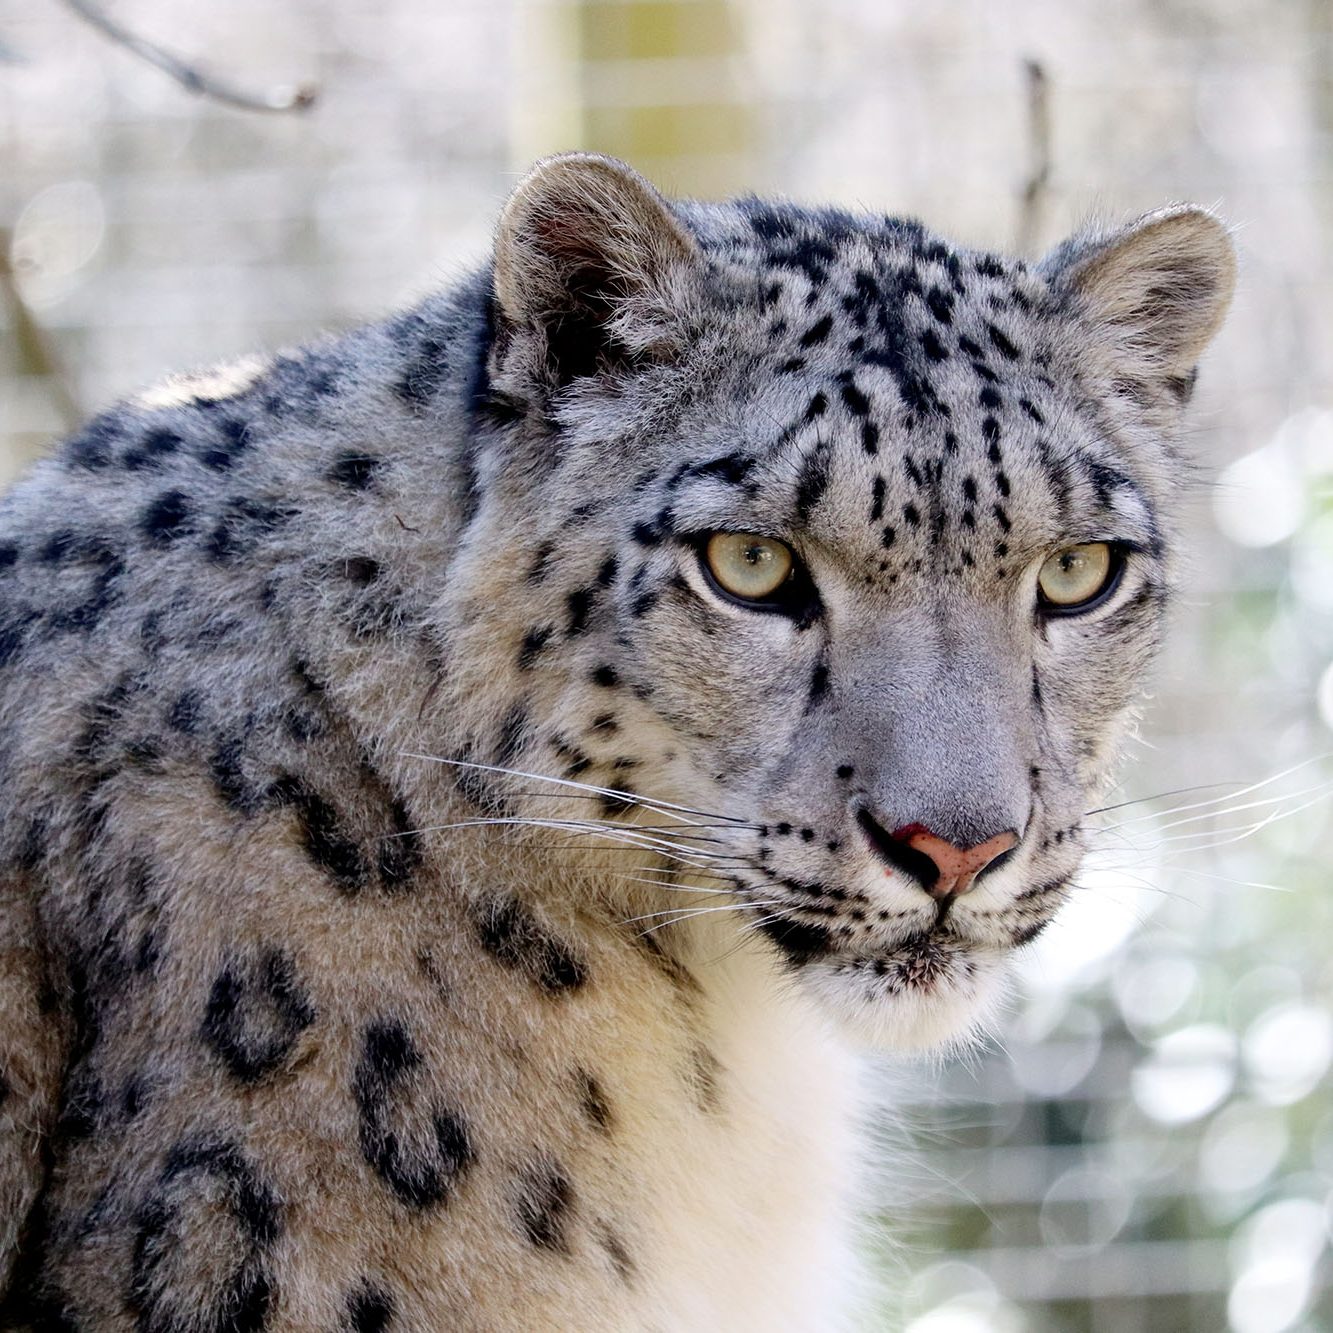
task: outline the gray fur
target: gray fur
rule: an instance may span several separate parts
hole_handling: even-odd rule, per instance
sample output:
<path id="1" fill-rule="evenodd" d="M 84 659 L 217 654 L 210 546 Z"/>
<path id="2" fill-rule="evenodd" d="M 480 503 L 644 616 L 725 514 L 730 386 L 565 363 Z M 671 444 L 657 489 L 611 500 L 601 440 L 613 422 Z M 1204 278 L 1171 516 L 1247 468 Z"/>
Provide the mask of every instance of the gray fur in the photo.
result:
<path id="1" fill-rule="evenodd" d="M 501 219 L 493 268 L 387 322 L 235 371 L 183 380 L 106 412 L 21 482 L 0 505 L 0 759 L 6 795 L 0 922 L 0 1327 L 131 1329 L 637 1327 L 699 1304 L 672 1288 L 644 1145 L 743 1111 L 742 1076 L 717 1057 L 722 939 L 862 1032 L 905 1046 L 947 1040 L 975 1024 L 1006 957 L 1049 923 L 1079 862 L 1081 818 L 1105 783 L 1168 609 L 1182 473 L 1178 426 L 1196 361 L 1224 311 L 1233 278 L 1226 234 L 1206 212 L 1182 208 L 1064 247 L 1042 268 L 952 248 L 912 222 L 776 203 L 669 204 L 618 163 L 572 155 L 537 167 Z M 806 623 L 730 605 L 707 585 L 693 543 L 715 529 L 763 532 L 788 542 L 811 572 L 820 610 Z M 1020 848 L 945 915 L 910 875 L 885 869 L 857 822 L 863 810 L 888 830 L 919 823 L 964 846 L 1013 829 Z M 1088 616 L 1041 620 L 1035 570 L 1054 549 L 1099 539 L 1134 547 L 1120 590 Z M 763 908 L 644 932 L 626 924 L 712 892 Z M 619 857 L 636 820 L 672 846 Z"/>

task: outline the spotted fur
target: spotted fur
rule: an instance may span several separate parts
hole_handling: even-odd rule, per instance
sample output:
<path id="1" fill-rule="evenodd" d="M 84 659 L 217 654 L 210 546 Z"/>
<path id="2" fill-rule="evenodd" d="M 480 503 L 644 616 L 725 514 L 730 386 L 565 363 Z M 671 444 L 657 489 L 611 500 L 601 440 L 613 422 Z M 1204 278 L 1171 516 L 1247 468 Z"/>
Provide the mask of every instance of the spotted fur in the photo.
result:
<path id="1" fill-rule="evenodd" d="M 576 154 L 542 163 L 507 204 L 487 269 L 409 312 L 338 339 L 170 383 L 98 416 L 0 503 L 0 860 L 0 1326 L 177 1333 L 232 1330 L 835 1329 L 854 1305 L 858 1097 L 851 1039 L 915 1046 L 959 1038 L 983 1019 L 1006 958 L 1049 922 L 1080 859 L 1080 817 L 1104 782 L 1169 603 L 1184 401 L 1231 289 L 1231 248 L 1215 220 L 1187 207 L 1071 241 L 1038 267 L 951 247 L 911 221 L 762 201 L 670 205 L 619 163 Z M 762 532 L 791 546 L 807 584 L 799 615 L 739 607 L 709 582 L 699 547 L 716 530 Z M 1037 615 L 1034 572 L 1053 549 L 1099 539 L 1131 553 L 1115 596 L 1086 616 Z M 935 901 L 923 865 L 883 831 L 918 825 L 964 846 L 1013 829 L 1020 844 L 965 897 Z"/>

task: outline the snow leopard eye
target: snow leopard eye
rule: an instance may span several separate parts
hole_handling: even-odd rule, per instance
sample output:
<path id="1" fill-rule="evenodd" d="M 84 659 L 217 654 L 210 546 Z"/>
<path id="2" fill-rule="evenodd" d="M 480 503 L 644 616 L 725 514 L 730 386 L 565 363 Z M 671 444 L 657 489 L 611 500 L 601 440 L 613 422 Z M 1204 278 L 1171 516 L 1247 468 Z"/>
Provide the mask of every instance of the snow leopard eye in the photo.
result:
<path id="1" fill-rule="evenodd" d="M 1043 564 L 1038 574 L 1039 607 L 1048 614 L 1069 614 L 1089 610 L 1103 602 L 1115 590 L 1124 566 L 1123 555 L 1119 548 L 1108 543 L 1098 542 L 1068 547 L 1054 553 Z"/>
<path id="2" fill-rule="evenodd" d="M 791 577 L 796 567 L 795 556 L 786 545 L 774 539 L 753 533 L 716 532 L 709 537 L 703 551 L 705 567 L 720 590 L 731 597 L 745 602 L 771 603 Z"/>

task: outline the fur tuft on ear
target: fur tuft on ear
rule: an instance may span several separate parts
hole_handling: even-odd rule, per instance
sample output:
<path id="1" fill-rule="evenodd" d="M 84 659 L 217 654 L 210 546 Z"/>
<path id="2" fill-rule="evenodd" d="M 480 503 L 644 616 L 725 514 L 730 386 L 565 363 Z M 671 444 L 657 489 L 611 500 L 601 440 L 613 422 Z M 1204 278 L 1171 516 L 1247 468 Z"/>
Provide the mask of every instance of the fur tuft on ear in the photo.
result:
<path id="1" fill-rule="evenodd" d="M 1179 205 L 1146 215 L 1117 233 L 1069 239 L 1042 262 L 1040 270 L 1056 291 L 1066 293 L 1084 318 L 1107 336 L 1113 375 L 1132 396 L 1155 396 L 1165 390 L 1181 403 L 1188 398 L 1199 356 L 1220 327 L 1233 293 L 1236 266 L 1233 246 L 1224 225 L 1211 213 L 1192 205 Z"/>
<path id="2" fill-rule="evenodd" d="M 514 331 L 534 336 L 550 377 L 558 385 L 608 366 L 667 350 L 671 310 L 680 303 L 682 280 L 698 261 L 697 245 L 656 189 L 624 163 L 596 154 L 574 153 L 542 159 L 516 188 L 500 217 L 495 248 L 495 290 L 500 314 Z"/>

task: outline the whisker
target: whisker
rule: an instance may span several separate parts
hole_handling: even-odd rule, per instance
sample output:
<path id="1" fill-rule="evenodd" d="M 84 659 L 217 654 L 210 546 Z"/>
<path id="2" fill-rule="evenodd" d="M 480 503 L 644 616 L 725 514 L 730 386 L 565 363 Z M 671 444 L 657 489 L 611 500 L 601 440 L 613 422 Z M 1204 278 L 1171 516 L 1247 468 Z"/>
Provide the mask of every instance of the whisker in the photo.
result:
<path id="1" fill-rule="evenodd" d="M 1125 888 L 1135 888 L 1156 894 L 1161 897 L 1197 906 L 1197 900 L 1177 890 L 1167 888 L 1146 877 L 1141 870 L 1130 866 L 1099 867 L 1094 868 L 1103 874 L 1115 876 Z M 1108 886 L 1102 882 L 1093 885 L 1071 881 L 1070 888 L 1082 892 L 1094 892 L 1106 899 Z M 1119 906 L 1128 908 L 1128 904 L 1121 902 Z"/>
<path id="2" fill-rule="evenodd" d="M 1199 791 L 1239 785 L 1237 782 L 1219 782 L 1172 789 L 1095 808 L 1084 812 L 1084 819 L 1097 815 L 1174 796 L 1188 794 Z"/>
<path id="3" fill-rule="evenodd" d="M 425 827 L 400 836 L 496 826 L 546 828 L 603 837 L 643 851 L 647 850 L 689 865 L 701 867 L 728 859 L 701 847 L 678 845 L 664 838 L 636 835 L 630 826 L 510 817 L 490 817 Z"/>
<path id="4" fill-rule="evenodd" d="M 569 779 L 470 761 L 453 759 L 406 750 L 399 753 L 404 757 L 451 766 L 525 778 L 530 780 L 622 799 L 667 813 L 676 812 L 680 814 L 725 821 L 732 826 L 757 827 L 751 822 L 717 812 L 711 812 L 618 789 L 602 787 Z"/>
<path id="5" fill-rule="evenodd" d="M 681 821 L 688 822 L 689 828 L 736 830 L 737 824 L 733 821 L 706 822 L 699 820 Z M 589 793 L 567 793 L 559 799 L 594 801 L 602 802 L 608 799 L 601 794 Z M 616 789 L 607 789 L 618 803 L 637 805 L 644 804 L 629 793 L 623 793 Z M 552 792 L 520 791 L 511 794 L 517 797 L 525 797 L 533 799 L 554 799 Z M 670 826 L 670 830 L 681 836 L 694 836 L 679 831 L 679 824 Z M 637 825 L 643 828 L 655 826 Z M 656 826 L 665 830 L 668 826 Z M 659 811 L 664 814 L 669 812 Z"/>
<path id="6" fill-rule="evenodd" d="M 687 885 L 668 884 L 661 881 L 617 874 L 616 878 L 622 882 L 647 885 L 671 892 L 692 893 L 704 895 L 734 896 L 735 889 L 721 889 Z"/>
<path id="7" fill-rule="evenodd" d="M 651 912 L 622 920 L 619 924 L 627 925 L 663 917 L 673 917 L 677 920 L 683 920 L 709 913 L 757 909 L 774 905 L 777 900 L 766 900 L 759 902 L 748 902 L 700 907 L 678 907 Z"/>
<path id="8" fill-rule="evenodd" d="M 1230 845 L 1254 835 L 1273 824 L 1292 817 L 1320 803 L 1328 795 L 1327 791 L 1321 791 L 1319 795 L 1292 808 L 1275 810 L 1262 819 L 1236 827 L 1221 829 L 1206 829 L 1191 833 L 1169 835 L 1146 845 L 1147 850 L 1174 844 L 1177 850 L 1203 851 Z M 1215 838 L 1215 841 L 1198 841 Z M 1191 844 L 1181 848 L 1180 844 Z"/>
<path id="9" fill-rule="evenodd" d="M 1243 797 L 1281 780 L 1313 764 L 1324 762 L 1329 758 L 1329 754 L 1321 754 L 1299 762 L 1275 774 L 1242 787 L 1228 795 L 1178 806 L 1163 812 L 1153 812 L 1137 817 L 1142 820 L 1156 817 L 1158 813 L 1167 816 L 1172 816 L 1218 804 L 1239 797 Z M 1149 797 L 1141 799 L 1150 800 L 1157 798 Z"/>
<path id="10" fill-rule="evenodd" d="M 609 836 L 632 837 L 641 836 L 645 841 L 658 843 L 702 855 L 708 855 L 707 849 L 674 842 L 670 839 L 687 838 L 694 842 L 725 844 L 719 839 L 703 835 L 685 834 L 674 829 L 655 826 L 624 825 L 592 820 L 567 820 L 517 816 L 492 816 L 422 827 L 388 836 L 394 838 L 415 836 L 421 834 L 470 828 L 499 826 L 543 828 L 578 832 L 603 833 Z"/>
<path id="11" fill-rule="evenodd" d="M 692 918 L 715 912 L 741 912 L 749 910 L 759 910 L 768 904 L 741 903 L 737 904 L 689 909 L 684 909 L 671 920 L 661 922 L 638 933 L 641 938 L 658 930 L 675 925 Z"/>
<path id="12" fill-rule="evenodd" d="M 543 853 L 551 851 L 572 851 L 585 852 L 589 849 L 586 843 L 542 843 L 540 849 Z M 623 846 L 597 848 L 598 852 L 630 852 L 639 844 L 627 844 Z M 739 864 L 749 864 L 738 856 L 729 858 L 723 855 L 709 852 L 709 857 L 720 861 L 732 860 Z M 504 841 L 506 845 L 519 846 L 518 840 L 511 838 Z"/>
<path id="13" fill-rule="evenodd" d="M 1248 810 L 1261 808 L 1299 799 L 1312 793 L 1326 794 L 1333 793 L 1333 782 L 1323 782 L 1297 791 L 1234 805 L 1224 806 L 1217 810 L 1168 820 L 1157 827 L 1163 830 L 1204 821 L 1224 818 Z M 1147 815 L 1101 827 L 1093 827 L 1090 831 L 1100 834 L 1120 830 L 1158 816 Z M 1176 812 L 1164 812 L 1169 815 Z"/>
<path id="14" fill-rule="evenodd" d="M 1295 891 L 1289 885 L 1275 884 L 1259 881 L 1246 880 L 1174 861 L 1168 863 L 1164 857 L 1161 864 L 1168 865 L 1172 874 L 1184 874 L 1215 881 L 1241 888 L 1250 888 L 1281 893 L 1291 893 Z M 1099 862 L 1089 868 L 1110 874 L 1134 873 L 1147 868 L 1140 866 L 1104 865 Z"/>
<path id="15" fill-rule="evenodd" d="M 664 877 L 654 880 L 643 881 L 660 883 L 665 887 L 669 887 L 682 878 L 682 872 L 674 867 L 638 866 L 611 872 L 621 878 L 628 874 L 639 873 Z M 694 870 L 686 872 L 691 881 L 698 879 L 712 880 L 721 883 L 735 884 L 735 880 L 729 876 L 715 873 L 710 871 Z"/>

